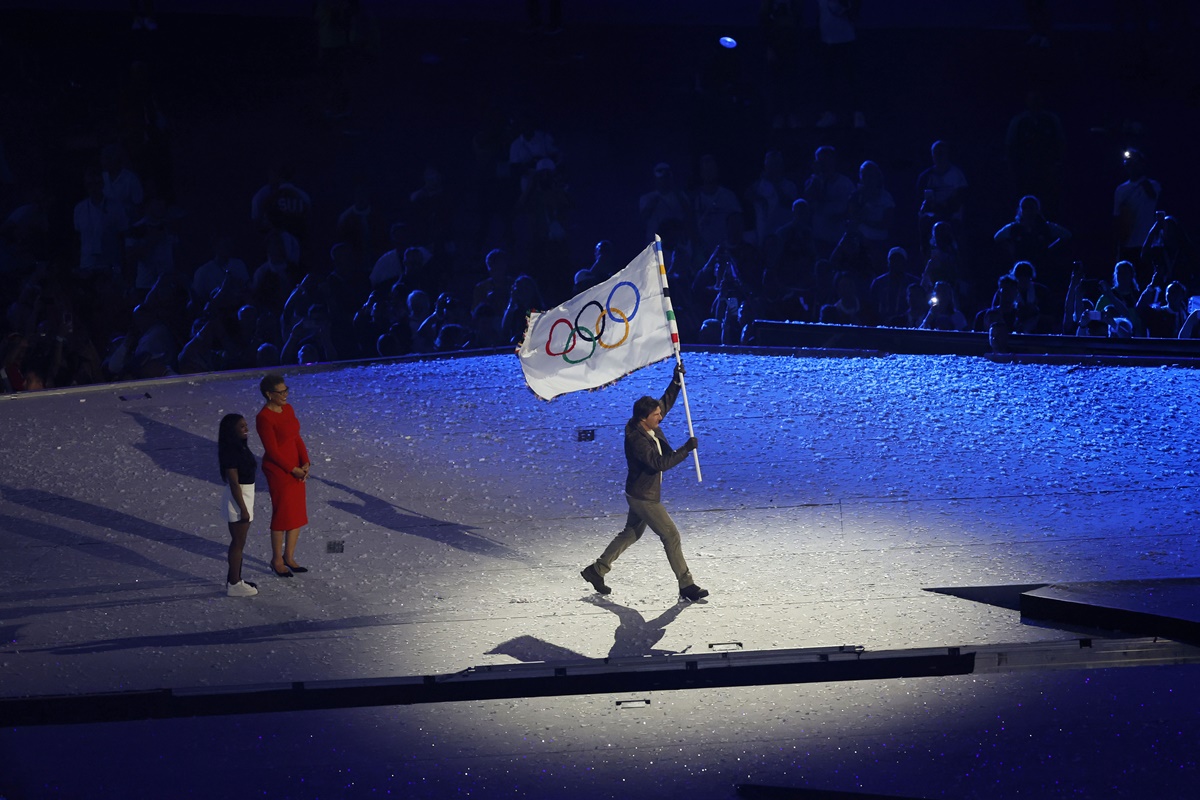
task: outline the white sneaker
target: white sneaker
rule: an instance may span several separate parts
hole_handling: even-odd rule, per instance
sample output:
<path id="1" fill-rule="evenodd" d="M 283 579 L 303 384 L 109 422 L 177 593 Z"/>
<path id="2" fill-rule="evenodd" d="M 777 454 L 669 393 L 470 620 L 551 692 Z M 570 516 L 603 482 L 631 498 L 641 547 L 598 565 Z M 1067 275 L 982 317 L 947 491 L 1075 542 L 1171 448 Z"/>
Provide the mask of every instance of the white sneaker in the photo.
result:
<path id="1" fill-rule="evenodd" d="M 257 588 L 253 585 L 242 580 L 234 584 L 227 584 L 227 596 L 234 597 L 250 597 L 258 594 Z"/>
<path id="2" fill-rule="evenodd" d="M 834 126 L 836 123 L 836 117 L 834 113 L 830 111 L 826 111 L 821 115 L 816 124 L 816 127 L 821 128 L 828 128 Z"/>
<path id="3" fill-rule="evenodd" d="M 860 111 L 855 111 L 853 118 L 854 122 L 853 122 L 855 129 L 865 129 L 867 125 L 864 113 Z"/>

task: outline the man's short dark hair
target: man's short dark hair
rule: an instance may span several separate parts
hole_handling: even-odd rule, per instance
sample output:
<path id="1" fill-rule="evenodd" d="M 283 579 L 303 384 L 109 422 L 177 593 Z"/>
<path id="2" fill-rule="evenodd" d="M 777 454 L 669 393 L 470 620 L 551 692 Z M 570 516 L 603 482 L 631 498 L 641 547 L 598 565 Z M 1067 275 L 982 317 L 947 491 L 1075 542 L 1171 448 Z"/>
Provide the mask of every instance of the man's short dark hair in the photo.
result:
<path id="1" fill-rule="evenodd" d="M 633 421 L 640 421 L 648 418 L 651 413 L 660 408 L 659 400 L 653 397 L 647 396 L 643 396 L 634 402 L 633 411 Z"/>

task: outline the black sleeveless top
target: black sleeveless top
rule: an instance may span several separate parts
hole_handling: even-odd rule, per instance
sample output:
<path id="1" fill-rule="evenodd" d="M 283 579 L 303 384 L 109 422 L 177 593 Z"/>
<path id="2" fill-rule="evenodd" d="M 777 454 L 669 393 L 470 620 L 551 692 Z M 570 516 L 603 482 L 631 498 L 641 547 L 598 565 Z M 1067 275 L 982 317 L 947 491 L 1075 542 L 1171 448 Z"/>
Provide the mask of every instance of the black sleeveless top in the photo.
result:
<path id="1" fill-rule="evenodd" d="M 255 484 L 257 469 L 257 461 L 247 442 L 240 445 L 219 446 L 219 461 L 221 476 L 224 480 L 227 469 L 236 469 L 238 473 L 238 483 L 244 485 Z"/>

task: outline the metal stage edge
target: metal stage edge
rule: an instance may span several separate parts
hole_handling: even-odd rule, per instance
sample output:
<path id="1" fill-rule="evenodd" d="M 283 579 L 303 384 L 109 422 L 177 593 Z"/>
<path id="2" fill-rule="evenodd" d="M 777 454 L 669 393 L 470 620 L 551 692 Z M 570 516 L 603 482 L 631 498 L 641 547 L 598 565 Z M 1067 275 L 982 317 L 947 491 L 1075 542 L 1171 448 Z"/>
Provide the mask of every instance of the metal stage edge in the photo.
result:
<path id="1" fill-rule="evenodd" d="M 735 651 L 471 667 L 456 673 L 405 677 L 54 695 L 0 698 L 0 727 L 15 727 L 132 721 L 141 720 L 538 697 L 948 676 L 1026 671 L 1200 664 L 1200 647 L 1159 638 L 1082 638 L 1029 643 L 905 649 L 869 652 L 858 645 L 760 651 Z"/>

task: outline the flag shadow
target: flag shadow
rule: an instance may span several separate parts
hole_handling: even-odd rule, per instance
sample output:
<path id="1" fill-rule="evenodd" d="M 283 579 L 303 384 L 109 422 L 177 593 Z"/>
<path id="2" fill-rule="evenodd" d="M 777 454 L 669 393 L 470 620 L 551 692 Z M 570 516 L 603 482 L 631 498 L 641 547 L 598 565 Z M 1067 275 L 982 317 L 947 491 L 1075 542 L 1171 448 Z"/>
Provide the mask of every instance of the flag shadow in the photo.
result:
<path id="1" fill-rule="evenodd" d="M 676 655 L 687 651 L 676 651 L 654 647 L 665 635 L 666 629 L 681 613 L 686 604 L 677 604 L 652 620 L 647 621 L 641 612 L 601 597 L 587 599 L 587 601 L 616 615 L 619 621 L 607 658 L 629 658 Z M 588 660 L 594 660 L 572 650 L 534 636 L 522 635 L 505 641 L 486 651 L 485 655 L 504 655 L 524 663 Z"/>
<path id="2" fill-rule="evenodd" d="M 359 504 L 331 499 L 327 501 L 330 506 L 358 517 L 369 523 L 393 531 L 420 537 L 466 552 L 496 558 L 524 562 L 528 559 L 517 551 L 474 532 L 471 526 L 441 520 L 401 507 L 381 498 L 325 478 L 311 478 L 359 499 Z"/>

